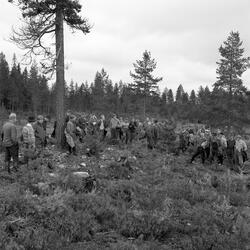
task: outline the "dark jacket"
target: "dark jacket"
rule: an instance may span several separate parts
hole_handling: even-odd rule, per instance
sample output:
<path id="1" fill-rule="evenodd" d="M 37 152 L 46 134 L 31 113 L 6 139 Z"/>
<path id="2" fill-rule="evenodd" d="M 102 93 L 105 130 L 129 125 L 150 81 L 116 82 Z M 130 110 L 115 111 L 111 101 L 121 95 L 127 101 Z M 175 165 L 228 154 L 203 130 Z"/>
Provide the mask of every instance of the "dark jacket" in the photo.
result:
<path id="1" fill-rule="evenodd" d="M 128 129 L 131 133 L 135 133 L 137 125 L 136 122 L 130 122 L 128 128 Z"/>
<path id="2" fill-rule="evenodd" d="M 45 141 L 46 135 L 46 131 L 44 129 L 43 124 L 39 124 L 37 121 L 33 126 L 34 131 L 36 139 L 38 139 L 42 141 Z"/>
<path id="3" fill-rule="evenodd" d="M 6 147 L 10 147 L 18 143 L 17 134 L 17 130 L 16 126 L 12 123 L 10 122 L 6 122 L 3 127 L 2 135 L 3 139 L 3 145 Z"/>

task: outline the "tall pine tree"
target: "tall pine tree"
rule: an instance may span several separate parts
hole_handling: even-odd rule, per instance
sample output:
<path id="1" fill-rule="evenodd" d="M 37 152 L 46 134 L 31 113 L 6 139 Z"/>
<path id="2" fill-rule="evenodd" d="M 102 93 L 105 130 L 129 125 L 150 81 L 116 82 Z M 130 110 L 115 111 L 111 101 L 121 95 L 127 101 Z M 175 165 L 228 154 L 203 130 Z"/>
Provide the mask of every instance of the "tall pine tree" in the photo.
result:
<path id="1" fill-rule="evenodd" d="M 176 98 L 175 99 L 177 104 L 182 104 L 182 97 L 184 93 L 184 90 L 182 85 L 180 84 L 177 89 L 176 94 Z"/>
<path id="2" fill-rule="evenodd" d="M 65 94 L 65 80 L 64 73 L 65 69 L 64 64 L 64 28 L 63 26 L 64 22 L 74 30 L 80 30 L 85 34 L 90 31 L 90 26 L 87 21 L 79 15 L 82 7 L 78 0 L 8 0 L 9 2 L 14 3 L 20 6 L 25 24 L 19 31 L 14 31 L 13 35 L 11 38 L 20 48 L 27 50 L 27 55 L 30 56 L 40 54 L 47 60 L 43 64 L 44 68 L 51 70 L 56 69 L 56 112 L 57 126 L 56 135 L 58 146 L 61 146 L 63 141 L 63 126 L 65 118 L 64 102 Z M 51 33 L 55 35 L 55 49 L 51 49 L 51 44 L 48 45 L 47 40 L 51 37 Z"/>
<path id="3" fill-rule="evenodd" d="M 223 45 L 220 46 L 219 51 L 222 57 L 218 63 L 218 68 L 216 72 L 218 76 L 217 81 L 214 85 L 216 87 L 220 87 L 228 91 L 230 98 L 232 98 L 233 94 L 240 92 L 244 90 L 243 83 L 241 79 L 242 74 L 246 71 L 249 66 L 249 62 L 250 58 L 243 57 L 244 50 L 242 47 L 242 42 L 240 39 L 239 32 L 231 32 L 229 36 L 225 42 L 223 47 Z"/>
<path id="4" fill-rule="evenodd" d="M 157 64 L 156 65 L 155 59 L 151 59 L 151 53 L 146 50 L 143 54 L 143 56 L 142 60 L 138 60 L 133 64 L 135 73 L 130 72 L 130 75 L 133 79 L 135 84 L 131 84 L 131 87 L 135 90 L 137 94 L 141 95 L 143 98 L 143 110 L 144 118 L 146 115 L 146 109 L 147 97 L 158 94 L 157 93 L 158 88 L 157 84 L 164 78 L 160 77 L 154 77 L 152 74 L 155 69 Z"/>
<path id="5" fill-rule="evenodd" d="M 194 90 L 192 90 L 190 95 L 190 99 L 189 100 L 191 104 L 195 105 L 197 101 L 196 99 L 196 95 Z"/>
<path id="6" fill-rule="evenodd" d="M 228 123 L 231 124 L 234 120 L 238 118 L 233 114 L 238 114 L 237 110 L 239 106 L 237 95 L 242 93 L 246 91 L 246 89 L 243 85 L 241 78 L 242 74 L 246 71 L 249 66 L 250 57 L 243 57 L 244 49 L 242 46 L 242 42 L 240 38 L 239 32 L 234 32 L 232 31 L 223 45 L 220 46 L 219 51 L 222 57 L 218 63 L 218 68 L 216 72 L 218 76 L 217 81 L 214 85 L 215 88 L 221 88 L 225 90 L 228 94 L 227 106 L 228 114 Z"/>

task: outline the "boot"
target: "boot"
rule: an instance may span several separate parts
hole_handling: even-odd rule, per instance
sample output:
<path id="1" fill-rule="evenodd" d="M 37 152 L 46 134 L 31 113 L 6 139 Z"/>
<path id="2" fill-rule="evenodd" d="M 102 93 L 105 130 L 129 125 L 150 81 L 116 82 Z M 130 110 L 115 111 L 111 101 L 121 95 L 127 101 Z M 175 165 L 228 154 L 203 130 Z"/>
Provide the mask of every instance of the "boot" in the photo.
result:
<path id="1" fill-rule="evenodd" d="M 69 155 L 73 154 L 72 153 L 72 148 L 73 147 L 69 146 Z"/>

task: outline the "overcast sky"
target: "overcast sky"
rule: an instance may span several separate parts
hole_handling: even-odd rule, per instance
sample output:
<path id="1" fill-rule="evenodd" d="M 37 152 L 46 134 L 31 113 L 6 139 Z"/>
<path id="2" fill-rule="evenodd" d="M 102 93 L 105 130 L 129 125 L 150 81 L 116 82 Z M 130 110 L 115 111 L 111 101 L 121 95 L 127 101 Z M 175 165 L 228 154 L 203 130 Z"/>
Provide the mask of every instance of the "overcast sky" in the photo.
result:
<path id="1" fill-rule="evenodd" d="M 129 73 L 133 68 L 133 64 L 137 59 L 141 59 L 143 51 L 148 50 L 157 62 L 157 68 L 154 72 L 155 76 L 162 76 L 163 80 L 160 84 L 160 89 L 169 88 L 175 89 L 181 83 L 186 91 L 193 89 L 197 90 L 200 85 L 212 85 L 216 80 L 216 62 L 220 57 L 218 50 L 219 46 L 225 41 L 231 31 L 239 31 L 245 50 L 245 56 L 250 56 L 250 34 L 249 30 L 250 18 L 250 0 L 125 0 L 80 0 L 83 6 L 82 16 L 86 17 L 93 26 L 90 34 L 84 35 L 79 32 L 72 34 L 66 29 L 65 36 L 65 59 L 68 66 L 66 72 L 66 78 L 68 82 L 72 79 L 79 83 L 87 81 L 93 82 L 95 73 L 103 68 L 107 71 L 112 81 L 117 83 L 120 79 L 126 82 L 132 82 Z M 6 56 L 9 63 L 15 51 L 19 61 L 23 52 L 6 40 L 10 34 L 12 26 L 17 27 L 20 23 L 20 11 L 6 0 L 0 0 L 0 49 Z M 244 84 L 250 89 L 250 69 L 243 74 Z"/>

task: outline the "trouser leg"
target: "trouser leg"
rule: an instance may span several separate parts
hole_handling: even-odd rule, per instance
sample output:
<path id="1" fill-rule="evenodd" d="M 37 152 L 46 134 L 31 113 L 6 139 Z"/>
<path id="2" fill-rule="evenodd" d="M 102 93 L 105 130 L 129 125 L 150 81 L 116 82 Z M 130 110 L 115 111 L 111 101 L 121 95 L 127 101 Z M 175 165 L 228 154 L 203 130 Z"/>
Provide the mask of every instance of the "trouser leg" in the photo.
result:
<path id="1" fill-rule="evenodd" d="M 68 144 L 68 148 L 70 155 L 72 152 L 72 147 L 69 145 Z"/>
<path id="2" fill-rule="evenodd" d="M 101 131 L 101 141 L 104 141 L 106 137 L 107 132 L 108 131 L 104 129 L 104 130 Z"/>
<path id="3" fill-rule="evenodd" d="M 237 162 L 239 166 L 242 166 L 243 164 L 243 158 L 241 152 L 237 152 L 236 156 L 237 154 Z"/>
<path id="4" fill-rule="evenodd" d="M 201 156 L 202 162 L 204 165 L 206 156 L 205 149 L 201 148 L 200 150 L 201 152 Z"/>
<path id="5" fill-rule="evenodd" d="M 76 147 L 75 145 L 72 149 L 73 154 L 76 155 L 77 155 L 76 151 Z"/>
<path id="6" fill-rule="evenodd" d="M 200 147 L 198 147 L 196 153 L 192 156 L 191 160 L 191 164 L 194 160 L 194 159 L 202 153 L 202 148 Z"/>
<path id="7" fill-rule="evenodd" d="M 216 155 L 216 150 L 212 149 L 210 157 L 210 163 L 212 163 L 213 162 Z"/>
<path id="8" fill-rule="evenodd" d="M 135 135 L 135 133 L 134 132 L 130 132 L 130 143 L 132 143 L 134 139 Z"/>
<path id="9" fill-rule="evenodd" d="M 129 138 L 129 133 L 130 132 L 126 131 L 125 138 L 125 143 L 128 144 Z"/>
<path id="10" fill-rule="evenodd" d="M 147 137 L 148 147 L 148 149 L 153 149 L 154 147 L 153 143 L 153 139 L 151 137 Z"/>
<path id="11" fill-rule="evenodd" d="M 218 156 L 218 162 L 219 164 L 223 164 L 223 159 L 224 157 L 222 153 L 219 153 Z"/>
<path id="12" fill-rule="evenodd" d="M 243 163 L 247 161 L 248 160 L 247 153 L 244 151 L 241 152 L 241 153 L 243 161 Z"/>
<path id="13" fill-rule="evenodd" d="M 11 148 L 7 147 L 5 149 L 5 170 L 9 172 L 10 174 L 10 164 L 11 156 L 10 149 Z"/>
<path id="14" fill-rule="evenodd" d="M 13 162 L 13 166 L 16 171 L 18 170 L 19 161 L 18 156 L 19 152 L 19 148 L 18 144 L 14 145 L 13 146 L 12 151 L 13 149 L 12 154 Z"/>
<path id="15" fill-rule="evenodd" d="M 232 149 L 227 149 L 226 153 L 229 164 L 229 168 L 232 169 L 233 169 L 234 165 L 234 153 Z"/>
<path id="16" fill-rule="evenodd" d="M 10 161 L 7 162 L 5 162 L 5 170 L 9 172 L 8 173 L 12 172 L 10 170 Z"/>
<path id="17" fill-rule="evenodd" d="M 210 147 L 206 147 L 205 150 L 206 155 L 206 159 L 209 159 L 210 153 Z"/>

